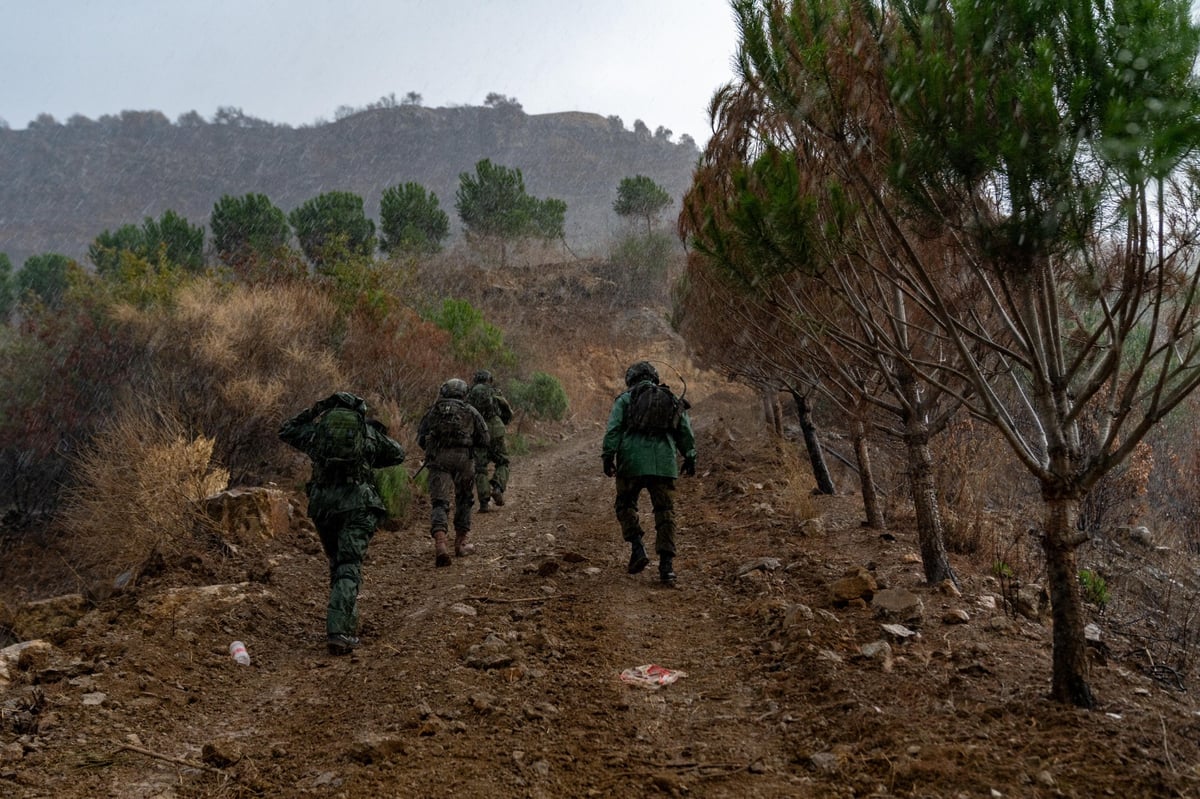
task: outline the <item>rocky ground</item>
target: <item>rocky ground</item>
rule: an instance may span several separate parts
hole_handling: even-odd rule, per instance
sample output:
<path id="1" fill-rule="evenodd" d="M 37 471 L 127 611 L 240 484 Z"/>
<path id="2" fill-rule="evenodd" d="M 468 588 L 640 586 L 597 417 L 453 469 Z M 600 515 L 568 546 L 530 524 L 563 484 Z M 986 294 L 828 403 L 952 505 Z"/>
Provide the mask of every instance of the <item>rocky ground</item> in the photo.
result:
<path id="1" fill-rule="evenodd" d="M 18 797 L 579 797 L 1143 797 L 1200 796 L 1200 707 L 1191 694 L 1151 678 L 1132 663 L 1097 649 L 1092 676 L 1099 707 L 1088 713 L 1049 702 L 1051 631 L 1047 622 L 1006 612 L 998 585 L 963 563 L 961 591 L 924 585 L 913 529 L 865 530 L 856 496 L 812 497 L 789 442 L 779 443 L 759 428 L 753 400 L 726 385 L 698 380 L 691 389 L 701 473 L 680 481 L 678 586 L 660 587 L 654 567 L 631 577 L 611 508 L 613 484 L 599 470 L 602 415 L 585 415 L 514 462 L 508 505 L 475 519 L 476 554 L 435 570 L 424 508 L 404 529 L 381 531 L 370 547 L 361 602 L 364 646 L 349 658 L 325 653 L 323 624 L 327 573 L 315 535 L 300 516 L 282 535 L 231 551 L 205 550 L 135 588 L 92 605 L 67 599 L 33 642 L 4 662 L 0 702 L 0 795 Z M 675 683 L 655 689 L 622 682 L 622 671 L 651 663 L 682 673 Z M 252 663 L 241 667 L 228 654 L 233 639 L 245 641 Z M 613 385 L 595 389 L 592 408 L 607 408 Z"/>

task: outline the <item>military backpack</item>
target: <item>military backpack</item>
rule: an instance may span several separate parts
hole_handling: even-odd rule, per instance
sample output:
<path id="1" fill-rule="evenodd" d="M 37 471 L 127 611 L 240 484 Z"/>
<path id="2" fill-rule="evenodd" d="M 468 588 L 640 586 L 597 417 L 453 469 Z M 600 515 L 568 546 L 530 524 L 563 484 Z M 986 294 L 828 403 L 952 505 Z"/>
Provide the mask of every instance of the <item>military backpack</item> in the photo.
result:
<path id="1" fill-rule="evenodd" d="M 679 425 L 685 405 L 681 399 L 676 397 L 667 386 L 646 381 L 636 384 L 630 391 L 630 398 L 626 416 L 626 426 L 629 431 L 645 434 L 659 434 L 673 432 Z"/>
<path id="2" fill-rule="evenodd" d="M 498 405 L 495 399 L 493 389 L 485 383 L 477 383 L 469 391 L 467 401 L 487 420 L 499 415 Z"/>
<path id="3" fill-rule="evenodd" d="M 356 479 L 367 469 L 367 423 L 364 415 L 356 410 L 344 407 L 335 407 L 325 412 L 318 421 L 313 441 L 313 459 L 318 468 L 322 481 Z"/>
<path id="4" fill-rule="evenodd" d="M 428 430 L 428 439 L 433 448 L 437 449 L 470 446 L 474 439 L 474 422 L 470 406 L 462 400 L 451 398 L 440 398 L 430 411 Z"/>

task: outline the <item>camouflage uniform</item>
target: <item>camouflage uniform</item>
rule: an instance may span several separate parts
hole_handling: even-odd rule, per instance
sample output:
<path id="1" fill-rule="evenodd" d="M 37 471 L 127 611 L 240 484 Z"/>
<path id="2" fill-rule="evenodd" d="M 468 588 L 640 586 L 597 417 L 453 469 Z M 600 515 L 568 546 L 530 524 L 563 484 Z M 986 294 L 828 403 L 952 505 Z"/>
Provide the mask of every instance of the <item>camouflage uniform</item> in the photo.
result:
<path id="1" fill-rule="evenodd" d="M 329 563 L 330 593 L 327 610 L 327 634 L 331 651 L 347 650 L 358 644 L 355 634 L 358 624 L 357 599 L 362 580 L 362 562 L 368 545 L 379 523 L 388 514 L 374 484 L 370 470 L 400 464 L 406 458 L 401 444 L 387 436 L 385 426 L 371 419 L 366 425 L 365 460 L 352 474 L 323 474 L 320 464 L 314 459 L 312 479 L 307 483 L 308 513 L 316 528 Z M 278 435 L 282 440 L 312 458 L 315 451 L 314 444 L 318 430 L 317 420 L 325 411 L 340 405 L 366 412 L 366 404 L 361 398 L 346 392 L 339 392 L 305 410 L 283 423 Z"/>
<path id="2" fill-rule="evenodd" d="M 694 434 L 685 407 L 676 429 L 659 433 L 639 433 L 627 429 L 626 420 L 632 388 L 644 381 L 658 382 L 658 375 L 651 365 L 643 361 L 631 366 L 626 375 L 627 390 L 617 397 L 612 407 L 603 441 L 602 457 L 605 474 L 616 478 L 615 513 L 621 528 L 623 539 L 632 545 L 628 572 L 639 573 L 648 563 L 642 540 L 644 534 L 639 522 L 638 499 L 643 488 L 648 492 L 653 510 L 656 534 L 655 549 L 659 556 L 660 577 L 665 584 L 674 582 L 673 560 L 676 553 L 674 500 L 675 480 L 679 474 L 676 452 L 684 458 L 684 474 L 694 475 L 696 454 Z"/>
<path id="3" fill-rule="evenodd" d="M 488 447 L 475 451 L 475 480 L 480 512 L 487 512 L 490 500 L 498 506 L 504 505 L 510 469 L 505 442 L 505 426 L 512 420 L 512 410 L 507 400 L 494 385 L 493 377 L 488 370 L 479 370 L 474 377 L 474 382 L 468 393 L 467 400 L 483 417 L 487 423 L 490 441 Z M 489 464 L 495 464 L 489 479 Z"/>
<path id="4" fill-rule="evenodd" d="M 421 419 L 418 428 L 418 443 L 426 451 L 425 466 L 429 471 L 428 486 L 431 503 L 431 532 L 435 545 L 435 565 L 441 567 L 451 564 L 445 540 L 448 530 L 451 500 L 454 504 L 453 524 L 455 533 L 455 552 L 460 556 L 467 554 L 474 548 L 466 542 L 470 530 L 474 496 L 474 451 L 487 447 L 489 440 L 487 425 L 481 415 L 465 401 L 467 390 L 464 380 L 452 379 L 443 384 L 439 392 L 439 398 Z M 441 438 L 436 434 L 434 421 L 438 406 L 445 402 L 456 403 L 460 420 L 455 431 L 447 438 Z"/>

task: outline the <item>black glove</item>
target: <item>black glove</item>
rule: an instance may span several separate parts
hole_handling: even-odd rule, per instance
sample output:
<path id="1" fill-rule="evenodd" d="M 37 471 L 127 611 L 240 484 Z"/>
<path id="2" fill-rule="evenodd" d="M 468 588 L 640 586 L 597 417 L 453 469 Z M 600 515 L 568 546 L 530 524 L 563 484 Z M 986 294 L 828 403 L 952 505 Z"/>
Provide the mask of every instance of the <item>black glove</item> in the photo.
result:
<path id="1" fill-rule="evenodd" d="M 696 470 L 695 456 L 690 457 L 685 457 L 681 469 L 681 473 L 687 476 L 695 476 Z"/>
<path id="2" fill-rule="evenodd" d="M 616 474 L 615 459 L 613 454 L 609 453 L 602 454 L 603 471 L 606 477 L 612 477 Z"/>

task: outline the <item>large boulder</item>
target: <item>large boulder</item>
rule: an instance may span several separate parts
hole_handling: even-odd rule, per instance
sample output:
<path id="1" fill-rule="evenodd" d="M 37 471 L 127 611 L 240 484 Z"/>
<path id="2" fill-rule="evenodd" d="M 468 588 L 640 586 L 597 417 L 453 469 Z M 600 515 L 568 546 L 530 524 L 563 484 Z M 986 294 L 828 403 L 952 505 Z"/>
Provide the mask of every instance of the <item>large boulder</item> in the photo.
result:
<path id="1" fill-rule="evenodd" d="M 288 531 L 291 523 L 290 505 L 284 492 L 277 489 L 257 487 L 241 487 L 225 490 L 204 500 L 205 513 L 212 519 L 225 542 L 237 546 L 272 539 Z"/>

